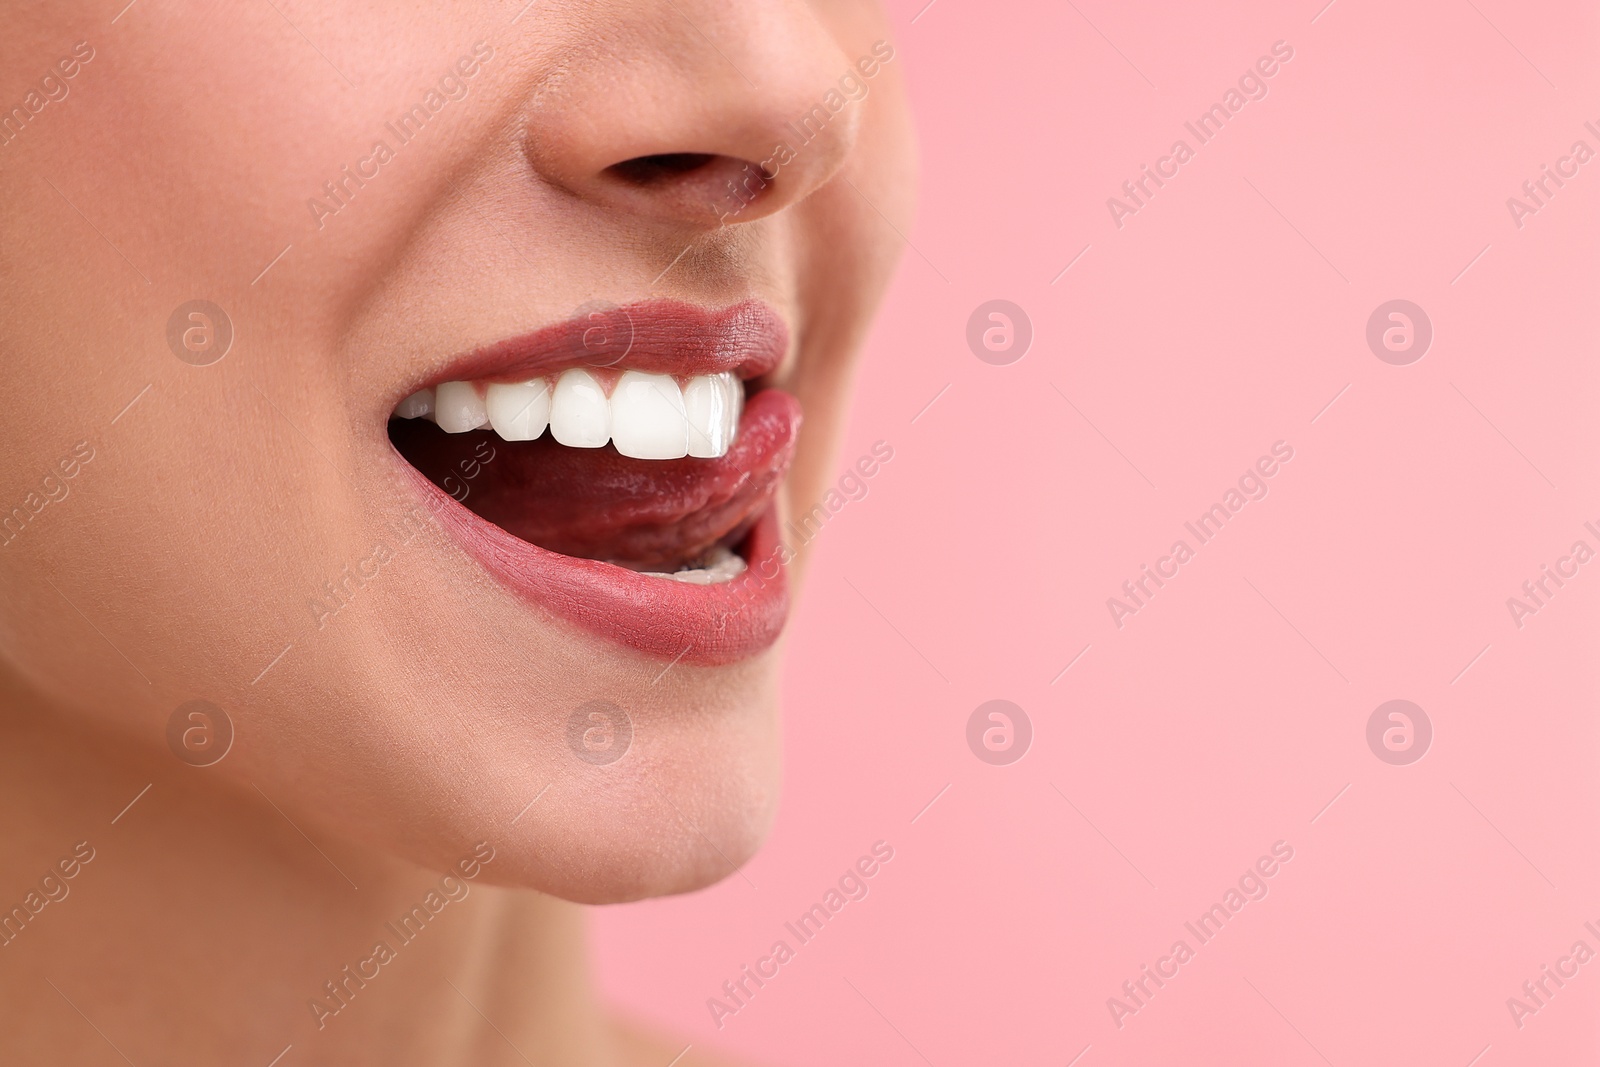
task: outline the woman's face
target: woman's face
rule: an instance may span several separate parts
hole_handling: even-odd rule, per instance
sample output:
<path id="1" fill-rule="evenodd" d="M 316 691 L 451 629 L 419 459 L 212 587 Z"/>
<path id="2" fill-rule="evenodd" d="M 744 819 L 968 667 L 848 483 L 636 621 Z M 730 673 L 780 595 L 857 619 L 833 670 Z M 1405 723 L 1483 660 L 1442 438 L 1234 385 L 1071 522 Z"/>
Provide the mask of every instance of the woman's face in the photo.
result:
<path id="1" fill-rule="evenodd" d="M 44 722 L 110 734 L 182 772 L 265 795 L 297 823 L 443 869 L 488 840 L 497 853 L 485 876 L 591 902 L 686 890 L 724 877 L 755 848 L 774 813 L 777 778 L 777 642 L 794 590 L 800 518 L 823 500 L 855 355 L 908 223 L 911 159 L 898 56 L 879 12 L 850 0 L 353 3 L 193 4 L 138 0 L 118 14 L 101 4 L 24 3 L 0 39 L 0 355 L 14 400 L 0 425 L 0 657 Z"/>

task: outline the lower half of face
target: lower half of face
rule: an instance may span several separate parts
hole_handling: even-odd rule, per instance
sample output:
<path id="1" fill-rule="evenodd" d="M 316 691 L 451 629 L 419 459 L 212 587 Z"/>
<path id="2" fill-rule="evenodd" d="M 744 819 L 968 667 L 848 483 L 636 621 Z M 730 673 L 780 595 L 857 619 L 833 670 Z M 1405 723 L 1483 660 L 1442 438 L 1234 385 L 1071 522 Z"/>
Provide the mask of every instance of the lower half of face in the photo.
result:
<path id="1" fill-rule="evenodd" d="M 497 855 L 484 877 L 592 902 L 697 888 L 727 875 L 758 846 L 777 804 L 777 660 L 806 540 L 792 521 L 823 498 L 856 353 L 909 219 L 910 154 L 896 52 L 880 16 L 855 4 L 783 0 L 754 13 L 715 2 L 438 6 L 419 14 L 382 6 L 306 16 L 303 36 L 282 33 L 276 15 L 225 5 L 177 25 L 132 11 L 106 36 L 88 7 L 26 14 L 0 65 L 49 80 L 19 90 L 20 117 L 0 121 L 0 267 L 11 281 L 0 358 L 25 404 L 6 420 L 0 471 L 0 660 L 48 717 L 120 738 L 127 751 L 271 800 L 305 826 L 442 870 L 487 840 Z"/>

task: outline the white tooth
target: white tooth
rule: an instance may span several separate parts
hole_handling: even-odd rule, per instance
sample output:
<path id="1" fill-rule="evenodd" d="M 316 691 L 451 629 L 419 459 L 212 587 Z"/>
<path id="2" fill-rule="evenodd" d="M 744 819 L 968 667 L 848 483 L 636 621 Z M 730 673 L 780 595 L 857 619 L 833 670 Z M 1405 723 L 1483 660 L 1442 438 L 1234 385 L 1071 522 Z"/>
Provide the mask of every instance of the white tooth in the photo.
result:
<path id="1" fill-rule="evenodd" d="M 633 458 L 655 460 L 675 459 L 688 455 L 690 435 L 684 396 L 675 379 L 667 375 L 628 371 L 619 378 L 611 397 L 612 441 L 619 454 Z"/>
<path id="2" fill-rule="evenodd" d="M 713 584 L 729 581 L 745 572 L 747 568 L 745 560 L 736 553 L 724 546 L 719 546 L 714 549 L 707 562 L 706 571 L 710 576 Z"/>
<path id="3" fill-rule="evenodd" d="M 488 417 L 484 401 L 473 382 L 444 382 L 437 388 L 435 420 L 442 429 L 450 433 L 460 433 L 479 428 L 487 423 Z"/>
<path id="4" fill-rule="evenodd" d="M 710 376 L 695 376 L 684 386 L 683 393 L 689 428 L 688 455 L 699 458 L 718 458 L 727 452 L 731 439 L 727 432 L 727 412 L 729 396 L 723 379 L 731 379 L 732 375 L 721 374 Z"/>
<path id="5" fill-rule="evenodd" d="M 549 382 L 542 377 L 524 383 L 508 384 L 492 384 L 487 387 L 485 403 L 490 426 L 505 441 L 530 441 L 539 438 L 550 421 L 551 405 L 551 392 Z"/>
<path id="6" fill-rule="evenodd" d="M 661 578 L 689 584 L 703 585 L 720 584 L 730 581 L 746 571 L 747 565 L 743 558 L 725 547 L 719 545 L 712 552 L 702 567 L 671 572 L 648 571 L 638 572 L 643 575 Z"/>
<path id="7" fill-rule="evenodd" d="M 429 416 L 433 413 L 435 406 L 435 394 L 433 388 L 427 388 L 407 396 L 396 408 L 393 414 L 397 417 L 410 419 Z"/>
<path id="8" fill-rule="evenodd" d="M 560 443 L 572 447 L 596 448 L 605 446 L 611 436 L 612 417 L 610 403 L 597 380 L 581 367 L 564 371 L 555 385 L 549 418 L 552 436 Z"/>
<path id="9" fill-rule="evenodd" d="M 737 434 L 740 419 L 742 415 L 745 397 L 743 382 L 731 373 L 721 376 L 728 399 L 726 407 L 726 439 L 730 448 Z"/>

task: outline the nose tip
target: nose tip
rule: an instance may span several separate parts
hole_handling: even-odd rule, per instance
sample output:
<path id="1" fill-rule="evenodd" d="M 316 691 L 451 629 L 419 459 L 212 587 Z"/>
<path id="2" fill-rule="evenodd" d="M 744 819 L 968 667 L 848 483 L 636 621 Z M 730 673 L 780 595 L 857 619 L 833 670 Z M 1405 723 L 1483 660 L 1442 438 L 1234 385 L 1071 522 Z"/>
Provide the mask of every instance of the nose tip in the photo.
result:
<path id="1" fill-rule="evenodd" d="M 840 91 L 840 79 L 855 68 L 802 2 L 764 0 L 757 10 L 708 1 L 674 0 L 653 19 L 614 27 L 606 55 L 564 64 L 533 93 L 525 151 L 535 172 L 548 182 L 604 207 L 663 222 L 713 228 L 765 218 L 805 198 L 837 172 L 853 150 L 860 115 L 852 96 Z"/>

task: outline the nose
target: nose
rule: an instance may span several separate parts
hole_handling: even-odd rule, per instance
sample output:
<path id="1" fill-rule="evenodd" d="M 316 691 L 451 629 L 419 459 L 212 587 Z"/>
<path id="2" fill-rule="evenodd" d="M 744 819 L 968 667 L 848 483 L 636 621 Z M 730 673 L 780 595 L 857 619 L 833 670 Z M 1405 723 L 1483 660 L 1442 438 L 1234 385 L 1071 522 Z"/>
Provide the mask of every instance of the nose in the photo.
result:
<path id="1" fill-rule="evenodd" d="M 581 57 L 569 55 L 538 72 L 529 91 L 525 151 L 534 171 L 547 182 L 599 206 L 673 224 L 710 228 L 756 221 L 801 200 L 836 174 L 853 149 L 860 111 L 846 87 L 864 86 L 852 63 L 801 0 L 736 3 L 729 0 L 667 0 L 635 15 L 631 5 L 616 5 L 628 13 L 589 28 L 590 47 Z"/>

